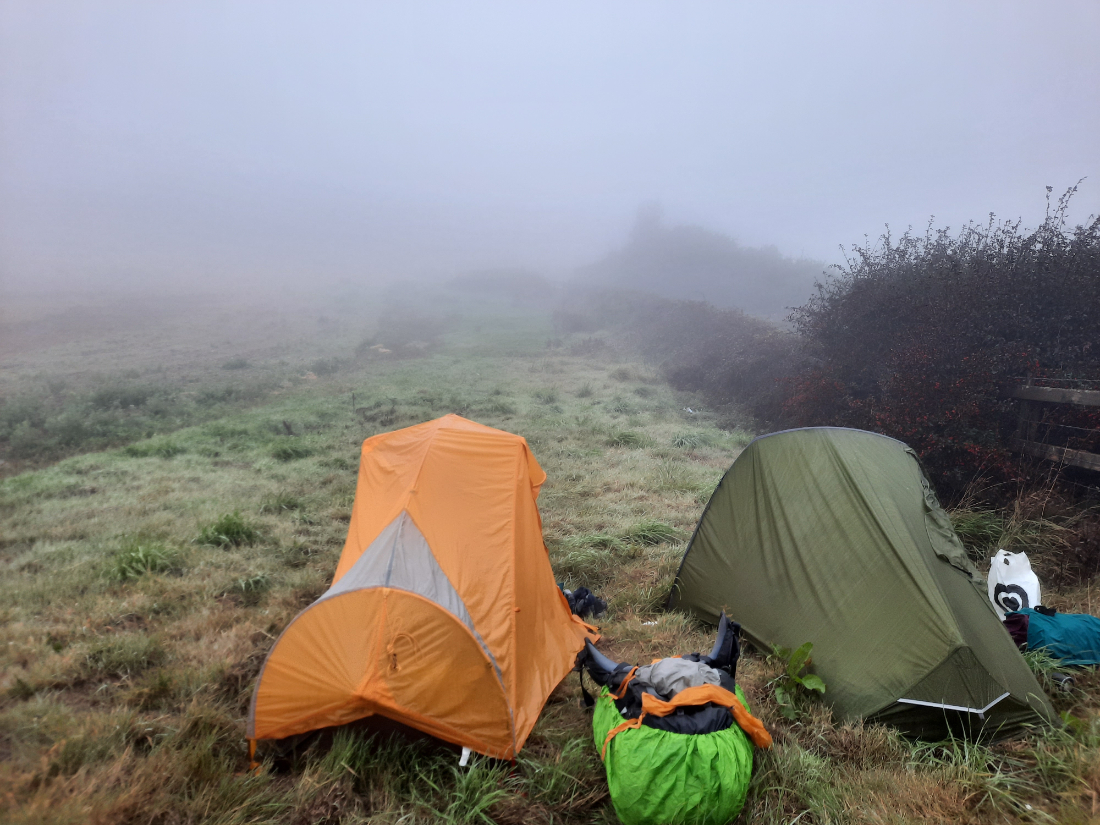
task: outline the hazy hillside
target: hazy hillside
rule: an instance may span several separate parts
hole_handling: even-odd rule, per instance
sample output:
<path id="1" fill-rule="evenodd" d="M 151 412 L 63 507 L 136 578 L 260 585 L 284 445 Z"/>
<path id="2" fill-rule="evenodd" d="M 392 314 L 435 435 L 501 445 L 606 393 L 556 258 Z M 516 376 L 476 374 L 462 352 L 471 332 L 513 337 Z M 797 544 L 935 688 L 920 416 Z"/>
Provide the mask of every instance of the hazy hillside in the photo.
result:
<path id="1" fill-rule="evenodd" d="M 814 280 L 820 278 L 825 267 L 824 263 L 807 259 L 794 259 L 783 256 L 776 247 L 744 247 L 727 235 L 695 225 L 668 225 L 654 209 L 640 215 L 625 245 L 603 259 L 578 271 L 577 280 L 588 286 L 628 287 L 672 298 L 706 301 L 720 307 L 737 307 L 751 314 L 774 319 L 786 318 L 789 308 L 803 304 L 812 295 Z"/>

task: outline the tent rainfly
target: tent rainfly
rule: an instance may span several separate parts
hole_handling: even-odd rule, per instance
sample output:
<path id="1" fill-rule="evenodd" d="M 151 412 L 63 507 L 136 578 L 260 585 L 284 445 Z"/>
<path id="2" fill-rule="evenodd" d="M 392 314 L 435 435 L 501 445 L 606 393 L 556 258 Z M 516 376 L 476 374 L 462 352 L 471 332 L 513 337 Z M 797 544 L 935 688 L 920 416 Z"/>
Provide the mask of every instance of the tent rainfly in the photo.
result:
<path id="1" fill-rule="evenodd" d="M 840 718 L 890 723 L 914 737 L 941 738 L 949 733 L 999 738 L 1020 732 L 1025 725 L 1054 720 L 1054 711 L 987 599 L 983 581 L 970 561 L 910 447 L 886 436 L 843 428 L 805 428 L 777 433 L 754 439 L 728 470 L 713 495 L 686 550 L 668 604 L 714 623 L 722 610 L 741 623 L 745 637 L 762 650 L 813 643 L 813 669 L 827 684 L 826 698 Z"/>
<path id="2" fill-rule="evenodd" d="M 268 654 L 255 689 L 248 718 L 249 739 L 277 739 L 378 714 L 476 752 L 498 758 L 513 758 L 521 749 L 551 691 L 569 671 L 592 630 L 573 616 L 553 577 L 535 499 L 546 477 L 522 438 L 450 414 L 438 420 L 373 437 L 363 444 L 357 489 L 347 539 L 331 587 L 288 625 Z"/>

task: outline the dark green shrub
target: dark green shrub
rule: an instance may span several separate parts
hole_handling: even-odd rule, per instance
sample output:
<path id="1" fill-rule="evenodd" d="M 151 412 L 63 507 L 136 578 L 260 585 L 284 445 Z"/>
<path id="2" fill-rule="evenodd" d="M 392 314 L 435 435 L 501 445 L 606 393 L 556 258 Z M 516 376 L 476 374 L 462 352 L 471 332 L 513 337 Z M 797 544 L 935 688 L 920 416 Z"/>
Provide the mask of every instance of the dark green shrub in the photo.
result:
<path id="1" fill-rule="evenodd" d="M 1014 408 L 1003 390 L 1026 375 L 1050 378 L 1100 379 L 1100 347 L 1095 346 L 1100 297 L 1100 218 L 1069 231 L 1065 223 L 1071 189 L 1035 231 L 1023 231 L 1019 222 L 970 224 L 954 235 L 946 229 L 904 234 L 895 241 L 888 233 L 875 248 L 856 247 L 845 268 L 818 286 L 817 295 L 790 316 L 814 361 L 791 381 L 783 410 L 791 424 L 839 424 L 873 430 L 899 438 L 913 447 L 949 494 L 961 491 L 977 474 L 1011 479 L 1016 472 L 1004 446 L 1015 425 Z"/>
<path id="2" fill-rule="evenodd" d="M 427 313 L 405 305 L 395 304 L 386 308 L 380 315 L 375 334 L 363 340 L 355 350 L 358 355 L 368 355 L 372 350 L 399 357 L 414 357 L 426 355 L 438 348 L 445 333 L 455 328 L 459 320 L 458 316 Z"/>
<path id="3" fill-rule="evenodd" d="M 12 432 L 21 424 L 26 424 L 32 427 L 43 427 L 48 417 L 48 410 L 44 400 L 35 396 L 11 397 L 0 406 L 0 438 L 10 438 Z"/>
<path id="4" fill-rule="evenodd" d="M 331 358 L 324 358 L 313 361 L 309 366 L 309 371 L 318 376 L 325 376 L 334 374 L 343 368 L 344 362 L 337 358 L 333 357 Z"/>

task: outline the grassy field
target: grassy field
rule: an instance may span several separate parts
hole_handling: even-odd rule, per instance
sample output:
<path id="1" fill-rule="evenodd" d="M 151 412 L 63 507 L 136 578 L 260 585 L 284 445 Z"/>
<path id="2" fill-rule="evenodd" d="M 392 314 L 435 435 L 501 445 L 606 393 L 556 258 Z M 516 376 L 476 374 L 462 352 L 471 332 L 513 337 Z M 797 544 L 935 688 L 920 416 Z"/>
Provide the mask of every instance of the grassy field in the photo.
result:
<path id="1" fill-rule="evenodd" d="M 710 647 L 711 630 L 661 610 L 686 540 L 721 475 L 752 436 L 661 382 L 657 371 L 603 337 L 559 335 L 546 311 L 440 295 L 448 319 L 437 341 L 409 344 L 402 359 L 371 323 L 379 308 L 364 297 L 284 311 L 229 311 L 216 301 L 188 305 L 138 322 L 70 329 L 51 316 L 28 316 L 6 332 L 23 344 L 5 352 L 6 459 L 0 493 L 0 818 L 11 823 L 609 822 L 616 822 L 574 676 L 555 691 L 516 765 L 480 761 L 461 771 L 452 749 L 343 731 L 249 774 L 243 721 L 255 676 L 273 640 L 295 614 L 327 588 L 345 537 L 361 442 L 368 436 L 453 412 L 525 436 L 549 477 L 540 498 L 546 539 L 559 580 L 587 585 L 610 601 L 600 646 L 614 658 L 637 661 Z M 806 701 L 793 721 L 780 715 L 769 684 L 780 672 L 780 663 L 748 654 L 738 671 L 751 705 L 776 737 L 775 748 L 758 754 L 745 823 L 1092 822 L 1100 811 L 1100 734 L 1093 673 L 1078 676 L 1078 690 L 1053 697 L 1070 724 L 1000 745 L 910 743 L 886 728 L 835 724 L 824 706 Z M 1002 523 L 968 510 L 956 514 L 972 545 L 988 551 L 1008 532 L 1043 540 L 1033 522 Z M 1088 582 L 1046 599 L 1062 609 L 1091 610 L 1092 592 Z M 99 415 L 107 422 L 89 436 L 58 440 L 59 423 Z M 15 420 L 15 403 L 39 416 Z"/>

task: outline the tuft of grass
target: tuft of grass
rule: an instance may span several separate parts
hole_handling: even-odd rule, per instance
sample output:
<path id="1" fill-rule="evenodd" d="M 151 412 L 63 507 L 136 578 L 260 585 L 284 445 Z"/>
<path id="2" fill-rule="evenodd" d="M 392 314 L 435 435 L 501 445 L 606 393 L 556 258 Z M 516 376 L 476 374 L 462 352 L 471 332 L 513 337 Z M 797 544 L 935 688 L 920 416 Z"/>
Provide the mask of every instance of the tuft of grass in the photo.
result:
<path id="1" fill-rule="evenodd" d="M 119 385 L 104 387 L 94 392 L 89 399 L 91 406 L 97 409 L 103 410 L 137 408 L 145 405 L 154 393 L 151 387 Z"/>
<path id="2" fill-rule="evenodd" d="M 118 635 L 101 640 L 90 648 L 85 658 L 85 664 L 88 671 L 94 675 L 110 677 L 126 677 L 139 673 L 164 662 L 166 652 L 157 638 L 139 632 Z"/>
<path id="3" fill-rule="evenodd" d="M 249 361 L 242 357 L 238 357 L 225 362 L 220 366 L 224 370 L 236 370 L 249 368 L 251 365 Z"/>
<path id="4" fill-rule="evenodd" d="M 117 736 L 103 736 L 101 731 L 82 732 L 77 735 L 58 741 L 52 750 L 45 772 L 47 776 L 72 776 L 82 768 L 107 760 L 118 743 Z"/>
<path id="5" fill-rule="evenodd" d="M 661 611 L 667 602 L 669 594 L 669 588 L 668 584 L 650 581 L 630 583 L 614 593 L 609 600 L 609 610 L 617 612 L 629 609 L 638 615 L 646 616 L 655 614 Z"/>
<path id="6" fill-rule="evenodd" d="M 277 460 L 285 462 L 304 458 L 309 456 L 313 453 L 309 448 L 292 438 L 288 437 L 282 439 L 271 451 L 271 456 Z"/>
<path id="7" fill-rule="evenodd" d="M 18 700 L 26 700 L 31 698 L 36 694 L 37 690 L 34 684 L 26 681 L 20 677 L 16 676 L 12 685 L 8 687 L 7 694 L 12 698 Z"/>
<path id="8" fill-rule="evenodd" d="M 646 546 L 652 546 L 657 544 L 678 542 L 684 537 L 680 530 L 668 524 L 659 521 L 647 520 L 631 527 L 622 537 L 631 543 Z"/>
<path id="9" fill-rule="evenodd" d="M 607 442 L 609 446 L 617 447 L 636 448 L 644 447 L 649 442 L 644 435 L 635 431 L 628 431 L 618 431 L 614 433 L 609 437 Z"/>
<path id="10" fill-rule="evenodd" d="M 753 806 L 756 821 L 797 822 L 807 813 L 811 816 L 805 821 L 827 823 L 845 821 L 843 793 L 839 773 L 828 758 L 804 748 L 797 742 L 788 742 L 779 747 L 757 752 L 758 764 L 754 770 L 749 790 L 749 798 Z"/>
<path id="11" fill-rule="evenodd" d="M 246 606 L 256 606 L 270 589 L 272 585 L 271 577 L 266 573 L 260 573 L 249 577 L 241 578 L 235 581 L 229 592 L 237 595 Z"/>
<path id="12" fill-rule="evenodd" d="M 1042 786 L 1027 768 L 1026 762 L 1010 752 L 996 751 L 986 744 L 959 738 L 954 738 L 941 742 L 915 742 L 910 745 L 910 767 L 930 769 L 936 774 L 959 787 L 966 795 L 969 807 L 977 813 L 983 813 L 988 817 L 995 814 L 1003 818 L 1011 816 L 1029 816 L 1034 809 L 1026 800 L 1042 795 Z"/>
<path id="13" fill-rule="evenodd" d="M 178 572 L 181 568 L 178 550 L 166 546 L 163 542 L 152 541 L 138 537 L 127 537 L 110 560 L 109 573 L 112 578 L 122 582 L 133 580 L 147 573 L 165 573 Z"/>
<path id="14" fill-rule="evenodd" d="M 991 510 L 971 508 L 963 508 L 952 511 L 950 515 L 952 526 L 964 545 L 973 556 L 981 558 L 996 550 L 1004 532 L 1004 521 L 1000 514 Z"/>
<path id="15" fill-rule="evenodd" d="M 1052 656 L 1046 648 L 1030 649 L 1022 654 L 1025 661 L 1045 691 L 1053 696 L 1064 691 L 1071 692 L 1072 688 L 1064 685 L 1056 678 L 1058 674 L 1065 674 L 1066 668 L 1062 661 Z"/>
<path id="16" fill-rule="evenodd" d="M 665 491 L 675 493 L 694 494 L 698 492 L 699 482 L 682 462 L 674 460 L 664 460 L 658 464 L 653 474 L 652 488 L 659 491 Z"/>
<path id="17" fill-rule="evenodd" d="M 579 534 L 566 540 L 567 546 L 586 548 L 593 548 L 612 551 L 625 549 L 625 545 L 619 536 L 606 533 L 592 533 L 590 534 Z"/>
<path id="18" fill-rule="evenodd" d="M 257 526 L 242 517 L 239 510 L 229 514 L 225 514 L 209 525 L 203 527 L 195 540 L 197 544 L 219 547 L 227 547 L 253 544 L 261 538 L 261 533 Z"/>
<path id="19" fill-rule="evenodd" d="M 684 432 L 673 435 L 672 446 L 680 449 L 693 450 L 707 445 L 709 441 L 705 434 L 697 432 Z"/>
<path id="20" fill-rule="evenodd" d="M 598 786 L 602 779 L 603 770 L 587 737 L 568 740 L 555 754 L 545 758 L 532 757 L 523 752 L 516 759 L 523 773 L 523 790 L 527 797 L 559 811 L 584 810 L 593 800 L 593 786 Z"/>
<path id="21" fill-rule="evenodd" d="M 164 668 L 159 668 L 151 673 L 147 673 L 133 689 L 128 692 L 125 700 L 127 705 L 138 710 L 147 710 L 158 709 L 167 707 L 175 696 L 176 690 L 176 684 L 170 672 Z"/>
<path id="22" fill-rule="evenodd" d="M 280 491 L 264 497 L 259 510 L 260 513 L 265 513 L 278 514 L 301 510 L 303 506 L 303 502 L 300 497 L 293 493 L 286 491 Z"/>
<path id="23" fill-rule="evenodd" d="M 557 387 L 548 388 L 537 390 L 532 393 L 533 397 L 542 404 L 556 404 L 559 400 L 560 395 Z"/>
<path id="24" fill-rule="evenodd" d="M 464 825 L 468 823 L 479 822 L 495 825 L 494 821 L 489 815 L 489 810 L 495 805 L 513 795 L 506 782 L 509 770 L 508 766 L 475 756 L 465 769 L 452 764 L 448 775 L 440 776 L 438 772 L 422 769 L 418 776 L 420 787 L 415 797 L 422 807 L 431 812 L 434 821 L 450 825 Z M 433 792 L 429 797 L 423 786 Z"/>
<path id="25" fill-rule="evenodd" d="M 318 551 L 308 545 L 296 543 L 295 544 L 282 550 L 280 556 L 282 563 L 291 568 L 300 568 L 305 566 L 318 555 Z"/>
<path id="26" fill-rule="evenodd" d="M 739 428 L 728 433 L 727 437 L 732 447 L 736 449 L 742 449 L 755 439 L 755 435 L 748 431 Z"/>
<path id="27" fill-rule="evenodd" d="M 586 382 L 579 388 L 575 394 L 577 398 L 591 398 L 594 394 L 594 390 L 590 382 Z"/>
<path id="28" fill-rule="evenodd" d="M 693 499 L 696 504 L 705 506 L 712 498 L 719 482 L 709 482 L 707 483 L 698 485 L 695 489 L 695 494 Z"/>
<path id="29" fill-rule="evenodd" d="M 168 459 L 186 452 L 186 448 L 171 439 L 150 439 L 150 440 L 128 445 L 125 449 L 126 454 L 133 457 L 156 457 Z"/>
<path id="30" fill-rule="evenodd" d="M 488 405 L 488 411 L 493 414 L 500 415 L 515 415 L 517 411 L 516 407 L 511 403 L 505 400 L 497 400 Z"/>
<path id="31" fill-rule="evenodd" d="M 583 584 L 589 586 L 598 581 L 606 581 L 609 573 L 615 566 L 614 557 L 608 549 L 593 547 L 578 547 L 555 556 L 554 567 L 557 574 L 566 578 L 577 584 Z"/>
<path id="32" fill-rule="evenodd" d="M 633 415 L 638 411 L 636 406 L 627 400 L 620 398 L 614 399 L 609 408 L 613 413 L 621 415 Z"/>

